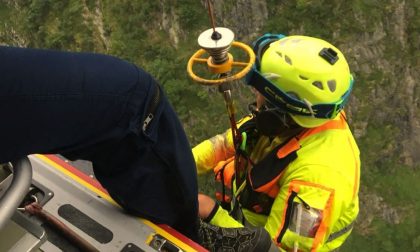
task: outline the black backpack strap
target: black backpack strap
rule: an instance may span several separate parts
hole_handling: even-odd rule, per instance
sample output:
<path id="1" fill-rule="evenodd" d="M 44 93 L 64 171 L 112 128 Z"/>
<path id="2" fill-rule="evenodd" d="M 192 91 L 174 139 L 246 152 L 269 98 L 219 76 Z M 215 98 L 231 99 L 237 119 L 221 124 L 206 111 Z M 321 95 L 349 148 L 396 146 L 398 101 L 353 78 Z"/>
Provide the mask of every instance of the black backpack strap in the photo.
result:
<path id="1" fill-rule="evenodd" d="M 253 189 L 256 190 L 260 187 L 270 182 L 274 179 L 293 161 L 297 158 L 297 150 L 301 147 L 298 144 L 294 149 L 293 147 L 288 154 L 283 157 L 279 158 L 277 153 L 280 149 L 285 147 L 291 144 L 296 144 L 297 139 L 294 137 L 284 143 L 275 148 L 263 159 L 256 164 L 254 166 L 250 173 L 249 178 Z"/>
<path id="2" fill-rule="evenodd" d="M 247 181 L 245 187 L 239 197 L 239 201 L 242 207 L 260 214 L 268 215 L 271 209 L 274 199 L 264 192 L 263 193 L 262 187 L 266 185 L 277 183 L 279 176 L 291 162 L 297 158 L 297 151 L 300 147 L 300 146 L 296 138 L 292 138 L 275 148 L 262 160 L 253 166 L 253 168 L 250 172 L 249 176 L 247 176 Z M 278 150 L 282 150 L 280 156 Z M 272 187 L 269 185 L 268 189 Z"/>

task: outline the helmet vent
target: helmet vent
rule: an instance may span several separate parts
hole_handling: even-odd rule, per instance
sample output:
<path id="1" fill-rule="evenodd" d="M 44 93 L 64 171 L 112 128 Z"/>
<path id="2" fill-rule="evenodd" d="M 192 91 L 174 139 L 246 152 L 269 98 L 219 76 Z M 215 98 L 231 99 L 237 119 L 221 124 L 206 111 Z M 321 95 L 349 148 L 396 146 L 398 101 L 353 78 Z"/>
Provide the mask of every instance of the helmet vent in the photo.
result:
<path id="1" fill-rule="evenodd" d="M 286 62 L 287 63 L 290 65 L 294 65 L 292 63 L 292 61 L 286 54 L 284 58 Z"/>
<path id="2" fill-rule="evenodd" d="M 324 89 L 323 86 L 322 82 L 318 81 L 315 81 L 311 84 L 314 86 L 322 90 Z"/>
<path id="3" fill-rule="evenodd" d="M 304 76 L 300 75 L 299 75 L 299 79 L 300 78 L 303 80 L 307 80 L 310 79 Z"/>
<path id="4" fill-rule="evenodd" d="M 293 98 L 297 100 L 300 100 L 300 97 L 294 92 L 288 91 L 290 92 L 287 92 L 288 95 Z"/>
<path id="5" fill-rule="evenodd" d="M 265 78 L 269 80 L 275 80 L 281 77 L 280 75 L 273 73 L 265 73 L 263 74 L 264 78 Z"/>
<path id="6" fill-rule="evenodd" d="M 329 80 L 327 83 L 330 91 L 333 92 L 336 90 L 336 81 L 334 80 Z"/>
<path id="7" fill-rule="evenodd" d="M 276 51 L 276 53 L 279 57 L 283 57 L 282 53 L 280 51 Z"/>

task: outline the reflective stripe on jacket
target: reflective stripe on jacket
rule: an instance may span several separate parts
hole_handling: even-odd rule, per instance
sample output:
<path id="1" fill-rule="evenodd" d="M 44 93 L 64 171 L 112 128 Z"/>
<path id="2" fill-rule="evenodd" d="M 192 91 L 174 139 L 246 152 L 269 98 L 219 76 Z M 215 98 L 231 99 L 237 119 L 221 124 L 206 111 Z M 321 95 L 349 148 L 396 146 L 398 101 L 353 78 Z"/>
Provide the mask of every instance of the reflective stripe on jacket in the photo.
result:
<path id="1" fill-rule="evenodd" d="M 285 144 L 277 153 L 278 158 L 284 157 L 295 150 L 298 157 L 290 163 L 282 172 L 270 180 L 258 185 L 252 184 L 254 190 L 272 196 L 273 203 L 267 215 L 259 214 L 247 209 L 243 209 L 243 214 L 247 222 L 255 226 L 264 226 L 279 247 L 288 250 L 295 248 L 305 251 L 328 251 L 339 247 L 350 233 L 351 226 L 358 213 L 359 168 L 360 169 L 359 151 L 342 113 L 331 121 L 319 127 L 306 130 Z M 217 136 L 218 141 L 211 140 L 205 145 L 199 144 L 193 151 L 199 171 L 210 170 L 219 163 L 233 156 L 234 151 L 229 131 L 224 135 Z M 284 140 L 276 138 L 271 141 L 266 137 L 260 136 L 250 155 L 252 162 L 257 163 Z M 211 223 L 225 226 L 233 221 L 226 218 L 232 218 L 225 214 L 216 214 Z M 252 175 L 249 181 L 253 182 Z M 242 224 L 238 222 L 234 226 Z M 201 162 L 205 160 L 209 162 Z"/>

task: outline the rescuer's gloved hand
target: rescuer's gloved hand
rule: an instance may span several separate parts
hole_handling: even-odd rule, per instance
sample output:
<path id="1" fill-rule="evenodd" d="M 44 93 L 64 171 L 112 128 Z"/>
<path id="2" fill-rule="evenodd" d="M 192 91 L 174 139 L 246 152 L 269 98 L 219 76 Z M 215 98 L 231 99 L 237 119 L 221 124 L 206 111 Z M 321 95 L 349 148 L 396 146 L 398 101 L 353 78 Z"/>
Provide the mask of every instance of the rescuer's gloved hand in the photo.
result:
<path id="1" fill-rule="evenodd" d="M 200 221 L 199 234 L 199 238 L 201 241 L 201 245 L 210 251 L 214 252 L 225 251 L 252 252 L 250 251 L 266 252 L 273 248 L 271 239 L 267 231 L 263 227 L 255 228 L 242 227 L 238 228 L 224 228 L 212 225 L 206 222 Z"/>
<path id="2" fill-rule="evenodd" d="M 210 224 L 221 227 L 230 227 L 228 228 L 237 227 L 243 227 L 243 225 L 232 217 L 227 210 L 223 209 L 217 202 L 210 213 L 203 221 Z"/>

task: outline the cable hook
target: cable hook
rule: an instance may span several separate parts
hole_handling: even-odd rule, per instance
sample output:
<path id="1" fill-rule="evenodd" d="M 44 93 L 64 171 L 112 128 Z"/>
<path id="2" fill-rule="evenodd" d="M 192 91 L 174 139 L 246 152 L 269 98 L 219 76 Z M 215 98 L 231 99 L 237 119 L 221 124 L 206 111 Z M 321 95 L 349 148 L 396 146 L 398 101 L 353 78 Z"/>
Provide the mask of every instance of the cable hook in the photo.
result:
<path id="1" fill-rule="evenodd" d="M 37 203 L 39 202 L 38 198 L 34 195 L 32 195 L 34 194 L 30 195 L 30 198 L 34 200 L 26 205 L 28 205 L 33 203 Z M 25 207 L 18 207 L 17 210 L 23 212 L 27 211 L 26 210 Z"/>

